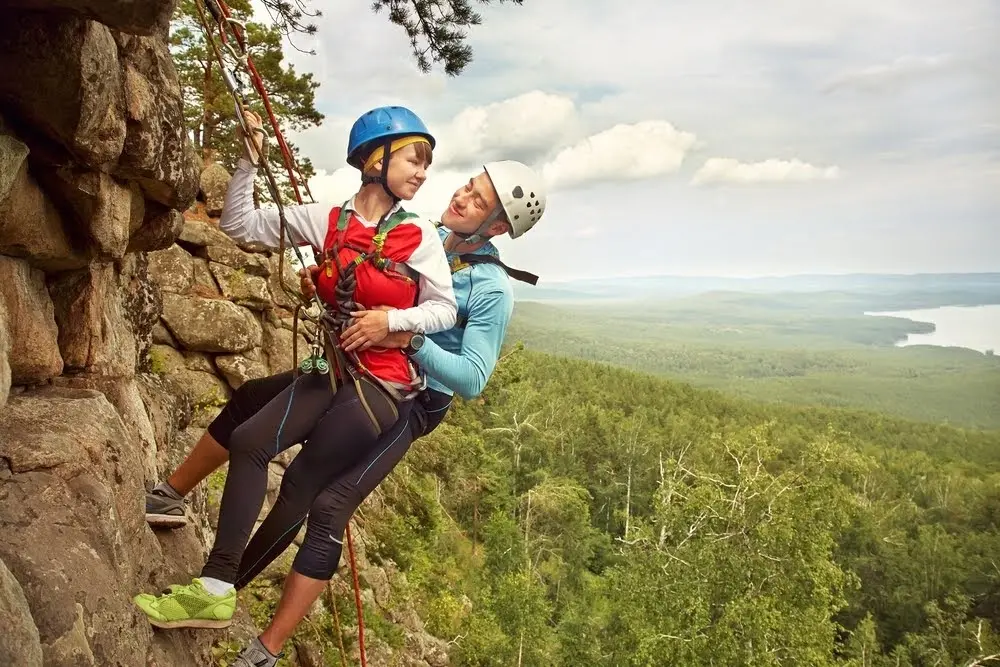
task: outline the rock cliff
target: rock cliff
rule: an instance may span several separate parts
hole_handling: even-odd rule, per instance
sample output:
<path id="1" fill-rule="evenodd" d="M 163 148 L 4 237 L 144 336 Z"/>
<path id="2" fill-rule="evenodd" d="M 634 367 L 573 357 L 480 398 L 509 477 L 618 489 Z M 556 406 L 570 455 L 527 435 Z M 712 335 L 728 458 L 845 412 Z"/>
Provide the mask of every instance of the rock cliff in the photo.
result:
<path id="1" fill-rule="evenodd" d="M 262 586 L 242 596 L 238 622 L 227 632 L 154 631 L 130 602 L 136 592 L 156 590 L 196 574 L 213 536 L 213 501 L 221 485 L 211 482 L 191 495 L 192 524 L 177 531 L 152 531 L 143 520 L 143 492 L 179 462 L 235 387 L 250 378 L 289 369 L 293 364 L 291 314 L 277 284 L 278 257 L 259 248 L 238 245 L 221 233 L 207 214 L 218 214 L 228 175 L 218 164 L 202 168 L 184 132 L 180 91 L 167 44 L 167 23 L 176 2 L 120 0 L 7 0 L 0 28 L 0 627 L 0 664 L 24 667 L 162 667 L 219 664 L 253 633 L 252 603 L 273 600 L 285 560 L 262 577 Z M 400 624 L 407 639 L 404 652 L 383 651 L 374 632 L 370 664 L 447 665 L 444 643 L 425 634 L 412 612 Z M 367 563 L 361 551 L 364 597 L 373 606 L 386 603 L 395 573 Z M 323 650 L 340 643 L 330 639 L 295 643 L 288 664 L 324 665 Z M 273 500 L 288 454 L 273 465 L 268 500 Z M 341 615 L 347 651 L 352 654 L 349 604 Z M 349 600 L 346 584 L 336 580 L 337 600 Z"/>

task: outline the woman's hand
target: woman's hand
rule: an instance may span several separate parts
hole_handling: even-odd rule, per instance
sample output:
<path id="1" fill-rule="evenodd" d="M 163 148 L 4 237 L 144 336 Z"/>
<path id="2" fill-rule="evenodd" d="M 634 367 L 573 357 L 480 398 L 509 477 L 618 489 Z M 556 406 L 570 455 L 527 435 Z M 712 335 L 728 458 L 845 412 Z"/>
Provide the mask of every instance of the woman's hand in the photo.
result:
<path id="1" fill-rule="evenodd" d="M 306 299 L 312 299 L 316 292 L 315 284 L 317 281 L 321 267 L 317 265 L 312 266 L 299 269 L 298 274 L 300 278 L 300 290 Z"/>
<path id="2" fill-rule="evenodd" d="M 248 151 L 248 142 L 244 131 L 242 125 L 238 124 L 236 128 L 237 136 L 243 146 L 243 157 L 255 165 L 260 165 L 258 157 L 263 154 L 263 124 L 260 116 L 246 108 L 243 108 L 244 120 L 252 138 L 252 150 L 254 154 Z"/>
<path id="3" fill-rule="evenodd" d="M 352 311 L 351 315 L 354 319 L 353 324 L 342 333 L 341 342 L 344 350 L 348 352 L 356 350 L 361 351 L 379 343 L 389 334 L 388 321 L 388 312 L 383 310 Z"/>

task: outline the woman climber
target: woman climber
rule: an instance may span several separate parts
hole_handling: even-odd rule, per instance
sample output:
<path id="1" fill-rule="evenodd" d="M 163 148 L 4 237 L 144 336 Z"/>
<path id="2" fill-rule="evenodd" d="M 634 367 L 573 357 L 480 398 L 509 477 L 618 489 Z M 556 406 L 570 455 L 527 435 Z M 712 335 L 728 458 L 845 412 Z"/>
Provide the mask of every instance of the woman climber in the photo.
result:
<path id="1" fill-rule="evenodd" d="M 400 200 L 411 200 L 425 180 L 435 141 L 419 117 L 403 107 L 381 107 L 367 112 L 356 121 L 350 132 L 347 162 L 362 172 L 362 185 L 353 198 L 341 206 L 310 204 L 285 208 L 288 229 L 294 243 L 308 243 L 321 250 L 316 292 L 324 304 L 324 358 L 315 353 L 293 382 L 235 429 L 229 439 L 229 468 L 221 502 L 216 540 L 200 576 L 159 596 L 140 594 L 134 600 L 155 627 L 228 627 L 235 609 L 237 571 L 266 492 L 268 461 L 295 443 L 306 443 L 296 459 L 302 459 L 292 492 L 312 501 L 329 479 L 367 455 L 383 433 L 408 415 L 422 382 L 405 351 L 377 345 L 392 332 L 413 331 L 429 334 L 448 330 L 456 323 L 457 307 L 448 263 L 434 224 L 400 209 Z M 245 117 L 253 142 L 240 131 L 245 151 L 227 191 L 219 228 L 235 239 L 279 246 L 283 226 L 276 211 L 253 207 L 254 155 L 262 155 L 261 119 L 247 110 Z M 341 545 L 322 520 L 311 520 L 305 540 L 292 570 L 310 579 L 329 580 L 338 565 Z M 393 308 L 367 310 L 361 304 Z"/>

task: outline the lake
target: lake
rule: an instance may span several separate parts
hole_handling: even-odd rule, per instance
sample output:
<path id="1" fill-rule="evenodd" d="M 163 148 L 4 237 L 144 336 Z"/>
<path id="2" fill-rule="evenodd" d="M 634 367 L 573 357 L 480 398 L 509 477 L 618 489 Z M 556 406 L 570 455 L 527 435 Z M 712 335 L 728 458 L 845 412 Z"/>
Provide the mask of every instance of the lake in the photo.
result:
<path id="1" fill-rule="evenodd" d="M 1000 355 L 1000 305 L 987 305 L 983 306 L 952 306 L 905 311 L 883 312 L 866 312 L 865 315 L 898 317 L 917 321 L 934 323 L 936 331 L 925 334 L 910 334 L 905 341 L 898 342 L 896 346 L 919 345 L 931 345 L 947 347 L 962 347 L 984 352 L 990 349 Z"/>

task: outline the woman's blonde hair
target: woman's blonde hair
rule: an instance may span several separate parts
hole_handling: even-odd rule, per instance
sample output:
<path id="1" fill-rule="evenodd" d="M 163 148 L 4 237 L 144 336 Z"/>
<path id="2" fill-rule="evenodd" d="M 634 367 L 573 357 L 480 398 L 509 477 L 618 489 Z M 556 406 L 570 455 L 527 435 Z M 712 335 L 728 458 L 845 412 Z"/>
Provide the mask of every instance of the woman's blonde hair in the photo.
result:
<path id="1" fill-rule="evenodd" d="M 418 158 L 429 166 L 431 165 L 433 158 L 433 150 L 427 138 L 419 135 L 408 135 L 394 140 L 390 145 L 389 151 L 390 155 L 404 147 L 410 145 L 414 145 Z M 363 166 L 362 173 L 369 173 L 373 167 L 384 155 L 384 146 L 380 145 L 373 150 L 366 160 Z"/>

